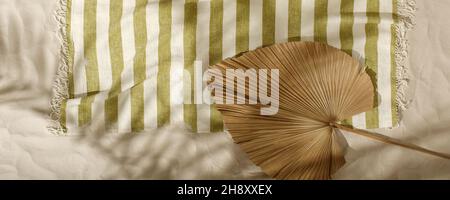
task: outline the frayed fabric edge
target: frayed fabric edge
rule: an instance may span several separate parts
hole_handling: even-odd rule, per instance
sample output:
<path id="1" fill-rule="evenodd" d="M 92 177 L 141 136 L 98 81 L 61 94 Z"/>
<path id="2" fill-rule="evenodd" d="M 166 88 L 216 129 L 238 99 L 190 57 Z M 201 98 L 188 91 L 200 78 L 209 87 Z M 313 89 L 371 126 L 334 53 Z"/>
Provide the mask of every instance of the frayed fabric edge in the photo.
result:
<path id="1" fill-rule="evenodd" d="M 402 120 L 402 115 L 412 101 L 406 94 L 407 89 L 409 81 L 409 71 L 406 65 L 405 61 L 408 56 L 408 44 L 407 32 L 413 28 L 415 24 L 415 13 L 417 9 L 415 0 L 398 0 L 397 9 L 397 20 L 394 27 L 396 34 L 395 50 L 396 76 L 396 89 L 397 93 L 396 97 L 397 107 L 397 116 L 398 122 L 394 127 L 399 127 Z"/>
<path id="2" fill-rule="evenodd" d="M 64 135 L 67 133 L 67 129 L 61 125 L 61 109 L 63 101 L 69 97 L 68 90 L 68 82 L 69 60 L 69 48 L 66 27 L 67 29 L 66 13 L 67 15 L 67 0 L 59 0 L 54 16 L 58 26 L 57 33 L 57 37 L 60 42 L 59 65 L 57 71 L 56 77 L 54 81 L 52 90 L 53 94 L 50 104 L 50 124 L 48 128 L 51 133 L 58 135 Z"/>

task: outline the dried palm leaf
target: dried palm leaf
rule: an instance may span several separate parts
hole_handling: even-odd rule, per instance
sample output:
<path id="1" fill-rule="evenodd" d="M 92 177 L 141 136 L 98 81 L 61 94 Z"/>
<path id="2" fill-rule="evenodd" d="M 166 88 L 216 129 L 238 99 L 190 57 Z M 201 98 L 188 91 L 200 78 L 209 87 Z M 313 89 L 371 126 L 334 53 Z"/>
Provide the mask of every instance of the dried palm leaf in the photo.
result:
<path id="1" fill-rule="evenodd" d="M 223 99 L 215 99 L 225 102 L 231 98 L 232 104 L 216 104 L 217 108 L 222 114 L 225 125 L 234 140 L 255 164 L 259 165 L 265 173 L 276 179 L 329 179 L 345 162 L 344 156 L 345 152 L 344 139 L 336 130 L 341 129 L 384 142 L 398 145 L 450 159 L 450 155 L 435 152 L 379 134 L 369 132 L 340 124 L 342 120 L 349 118 L 356 114 L 370 110 L 374 107 L 374 87 L 369 76 L 359 62 L 339 50 L 324 44 L 309 42 L 290 42 L 257 49 L 232 58 L 227 59 L 211 67 L 211 74 L 217 76 L 226 74 L 227 69 L 255 69 L 257 72 L 262 69 L 279 69 L 279 111 L 274 115 L 261 115 L 260 109 L 268 105 L 262 105 L 260 97 L 255 104 L 236 104 L 239 94 L 248 100 L 253 92 L 257 92 L 261 85 L 246 79 L 246 85 L 237 85 L 238 89 L 244 89 L 245 94 L 225 89 L 227 82 L 237 84 L 238 80 L 233 77 L 223 76 L 224 80 L 213 83 L 225 92 Z"/>

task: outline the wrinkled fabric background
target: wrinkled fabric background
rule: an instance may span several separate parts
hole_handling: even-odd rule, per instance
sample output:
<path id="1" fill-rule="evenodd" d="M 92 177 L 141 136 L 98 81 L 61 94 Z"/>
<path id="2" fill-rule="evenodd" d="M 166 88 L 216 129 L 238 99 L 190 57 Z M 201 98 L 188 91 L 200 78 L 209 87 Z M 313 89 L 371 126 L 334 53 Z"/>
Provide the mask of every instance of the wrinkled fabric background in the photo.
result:
<path id="1" fill-rule="evenodd" d="M 258 167 L 253 165 L 232 141 L 227 133 L 211 134 L 191 134 L 174 125 L 149 133 L 134 135 L 104 135 L 89 133 L 79 136 L 54 136 L 47 131 L 49 107 L 52 83 L 58 66 L 59 44 L 57 37 L 57 26 L 54 20 L 54 12 L 57 6 L 57 0 L 0 0 L 0 179 L 192 179 L 267 178 Z M 450 0 L 417 0 L 416 27 L 409 33 L 410 49 L 407 61 L 410 71 L 410 81 L 407 95 L 413 100 L 408 109 L 403 114 L 403 120 L 399 128 L 379 131 L 390 136 L 413 142 L 434 150 L 450 153 L 450 45 L 448 19 L 450 7 Z M 335 174 L 335 179 L 450 179 L 450 161 L 394 146 L 371 141 L 348 133 L 344 133 L 349 143 L 346 165 Z"/>

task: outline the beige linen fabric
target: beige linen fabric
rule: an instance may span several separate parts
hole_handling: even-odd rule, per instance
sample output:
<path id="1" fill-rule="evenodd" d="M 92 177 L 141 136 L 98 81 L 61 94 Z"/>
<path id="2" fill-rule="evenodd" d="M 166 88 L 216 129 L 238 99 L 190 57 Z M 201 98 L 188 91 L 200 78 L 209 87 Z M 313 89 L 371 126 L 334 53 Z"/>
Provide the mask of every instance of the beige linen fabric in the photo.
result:
<path id="1" fill-rule="evenodd" d="M 190 135 L 175 127 L 166 127 L 158 132 L 124 137 L 102 137 L 88 133 L 78 136 L 59 137 L 51 134 L 47 131 L 51 86 L 58 63 L 58 42 L 56 36 L 56 24 L 52 21 L 57 0 L 0 0 L 0 179 L 70 179 L 165 178 L 170 179 L 197 178 L 265 178 L 234 145 L 226 133 Z M 390 130 L 379 130 L 390 136 L 414 142 L 428 148 L 444 152 L 450 152 L 450 79 L 450 46 L 448 20 L 449 0 L 417 0 L 416 26 L 409 34 L 410 47 L 408 62 L 410 77 L 408 95 L 413 100 L 405 112 L 400 127 Z M 335 175 L 335 179 L 450 179 L 450 162 L 442 159 L 401 148 L 347 135 L 350 147 L 347 156 L 347 164 Z"/>

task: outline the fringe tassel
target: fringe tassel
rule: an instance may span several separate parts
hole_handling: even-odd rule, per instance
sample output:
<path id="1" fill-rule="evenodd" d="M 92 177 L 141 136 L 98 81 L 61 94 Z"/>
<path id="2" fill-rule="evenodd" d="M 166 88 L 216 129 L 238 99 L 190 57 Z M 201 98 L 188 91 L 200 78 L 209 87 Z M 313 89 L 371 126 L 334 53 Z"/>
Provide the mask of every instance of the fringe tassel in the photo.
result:
<path id="1" fill-rule="evenodd" d="M 408 45 L 407 32 L 414 27 L 415 23 L 414 16 L 416 9 L 416 4 L 415 0 L 398 0 L 397 11 L 397 22 L 394 26 L 396 32 L 395 55 L 395 60 L 397 68 L 396 71 L 396 76 L 397 84 L 396 82 L 397 92 L 396 100 L 397 104 L 398 116 L 399 121 L 397 125 L 398 127 L 401 121 L 403 111 L 407 109 L 412 100 L 406 96 L 406 90 L 409 82 L 408 69 L 405 63 L 405 59 L 407 58 L 408 54 Z"/>
<path id="2" fill-rule="evenodd" d="M 68 61 L 69 63 L 69 48 L 66 29 L 67 25 L 66 19 L 67 7 L 67 0 L 59 0 L 58 7 L 55 12 L 55 19 L 58 25 L 58 38 L 61 44 L 59 58 L 60 56 L 59 66 L 57 70 L 56 79 L 54 80 L 52 92 L 53 92 L 53 97 L 50 102 L 51 110 L 50 117 L 51 121 L 48 127 L 51 133 L 58 135 L 65 135 L 67 131 L 65 127 L 62 126 L 60 122 L 61 116 L 61 110 L 62 102 L 69 97 L 68 90 L 68 79 L 67 75 L 69 70 Z"/>

